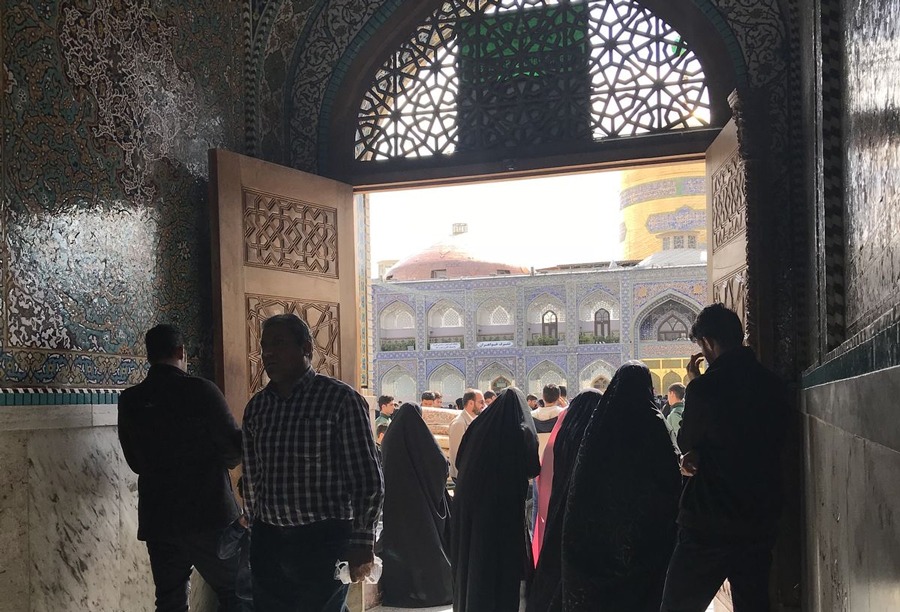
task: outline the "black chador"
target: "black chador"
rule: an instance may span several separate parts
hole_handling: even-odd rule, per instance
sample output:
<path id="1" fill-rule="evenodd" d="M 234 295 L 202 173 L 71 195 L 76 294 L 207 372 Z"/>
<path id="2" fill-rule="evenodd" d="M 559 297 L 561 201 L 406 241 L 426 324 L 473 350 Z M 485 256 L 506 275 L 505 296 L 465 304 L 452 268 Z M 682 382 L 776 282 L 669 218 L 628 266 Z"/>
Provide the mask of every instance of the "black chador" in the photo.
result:
<path id="1" fill-rule="evenodd" d="M 459 612 L 517 612 L 519 604 L 520 584 L 533 566 L 530 543 L 524 513 L 524 505 L 530 479 L 539 474 L 538 443 L 532 417 L 523 393 L 515 388 L 508 388 L 500 393 L 492 404 L 472 422 L 464 436 L 457 456 L 458 482 L 454 501 L 452 551 L 454 587 L 454 611 Z"/>
<path id="2" fill-rule="evenodd" d="M 406 403 L 397 412 L 383 439 L 382 446 L 385 493 L 383 516 L 383 530 L 377 546 L 383 562 L 383 574 L 380 581 L 384 605 L 399 607 L 431 607 L 450 603 L 452 595 L 451 571 L 444 538 L 449 517 L 447 500 L 445 494 L 449 465 L 423 418 L 419 405 Z"/>
<path id="3" fill-rule="evenodd" d="M 563 609 L 569 612 L 655 612 L 659 610 L 668 562 L 674 548 L 681 479 L 676 452 L 661 414 L 654 405 L 650 372 L 642 363 L 631 361 L 619 368 L 604 398 L 604 407 L 588 425 L 572 474 L 563 527 L 562 566 Z"/>
<path id="4" fill-rule="evenodd" d="M 553 479 L 543 543 L 527 603 L 527 612 L 554 612 L 562 609 L 561 590 L 561 557 L 563 522 L 571 474 L 589 420 L 600 418 L 600 408 L 603 404 L 601 393 L 594 389 L 588 389 L 578 394 L 568 407 L 554 444 Z"/>

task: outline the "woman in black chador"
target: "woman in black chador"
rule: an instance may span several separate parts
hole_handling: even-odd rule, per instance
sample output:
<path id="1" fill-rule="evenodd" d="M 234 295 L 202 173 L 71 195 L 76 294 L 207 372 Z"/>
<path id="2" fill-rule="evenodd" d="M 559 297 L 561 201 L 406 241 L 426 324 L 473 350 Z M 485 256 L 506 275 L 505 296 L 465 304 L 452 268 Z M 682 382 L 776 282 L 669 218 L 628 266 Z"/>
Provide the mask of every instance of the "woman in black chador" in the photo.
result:
<path id="1" fill-rule="evenodd" d="M 576 396 L 568 407 L 562 424 L 558 432 L 553 449 L 554 457 L 554 474 L 543 543 L 527 602 L 527 612 L 557 612 L 562 610 L 561 587 L 561 557 L 563 522 L 571 475 L 588 421 L 600 418 L 603 403 L 601 393 L 594 389 L 587 389 Z"/>
<path id="2" fill-rule="evenodd" d="M 668 562 L 674 548 L 681 481 L 677 453 L 662 415 L 654 405 L 650 372 L 641 362 L 631 361 L 619 368 L 604 397 L 602 412 L 588 424 L 571 479 L 563 527 L 562 566 L 563 609 L 569 612 L 655 612 L 659 611 Z"/>
<path id="3" fill-rule="evenodd" d="M 452 551 L 454 612 L 517 612 L 519 604 L 520 585 L 533 567 L 529 537 L 524 512 L 525 499 L 530 479 L 539 474 L 538 444 L 532 417 L 523 393 L 515 388 L 506 388 L 470 425 L 464 436 L 457 455 L 458 479 L 454 501 Z"/>
<path id="4" fill-rule="evenodd" d="M 423 419 L 419 405 L 406 403 L 396 413 L 383 439 L 382 446 L 385 492 L 383 516 L 383 530 L 377 547 L 383 562 L 383 573 L 380 581 L 384 605 L 400 607 L 431 607 L 450 603 L 452 595 L 451 570 L 443 539 L 449 518 L 445 492 L 449 469 L 448 462 Z"/>

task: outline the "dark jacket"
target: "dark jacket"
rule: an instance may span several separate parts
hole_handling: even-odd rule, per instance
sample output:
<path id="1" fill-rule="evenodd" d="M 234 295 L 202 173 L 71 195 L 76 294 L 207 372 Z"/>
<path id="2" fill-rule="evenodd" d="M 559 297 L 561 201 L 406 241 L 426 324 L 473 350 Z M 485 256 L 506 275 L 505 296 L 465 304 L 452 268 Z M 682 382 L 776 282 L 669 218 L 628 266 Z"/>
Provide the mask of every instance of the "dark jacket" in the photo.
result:
<path id="1" fill-rule="evenodd" d="M 699 457 L 697 474 L 688 479 L 681 498 L 678 522 L 683 527 L 712 535 L 740 537 L 774 537 L 782 503 L 782 479 L 781 450 L 789 415 L 789 406 L 785 387 L 778 377 L 760 364 L 750 348 L 742 347 L 719 356 L 703 375 L 691 381 L 686 390 L 684 413 L 677 440 L 683 454 L 695 450 Z"/>
<path id="2" fill-rule="evenodd" d="M 211 381 L 191 376 L 174 366 L 159 364 L 152 366 L 143 382 L 122 392 L 119 400 L 118 413 L 119 437 L 126 460 L 133 471 L 138 474 L 139 514 L 138 538 L 142 540 L 224 528 L 239 515 L 227 469 L 237 466 L 241 458 L 241 433 L 219 389 Z"/>

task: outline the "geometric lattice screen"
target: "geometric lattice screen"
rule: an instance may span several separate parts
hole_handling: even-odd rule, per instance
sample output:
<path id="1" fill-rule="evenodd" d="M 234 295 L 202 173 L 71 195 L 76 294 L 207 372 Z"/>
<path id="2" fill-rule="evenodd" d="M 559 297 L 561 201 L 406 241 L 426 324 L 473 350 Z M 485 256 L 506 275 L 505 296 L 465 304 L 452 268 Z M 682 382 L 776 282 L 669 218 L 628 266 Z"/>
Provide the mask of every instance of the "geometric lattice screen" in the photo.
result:
<path id="1" fill-rule="evenodd" d="M 456 0 L 443 3 L 389 58 L 377 72 L 359 107 L 355 159 L 365 161 L 452 154 L 457 151 L 489 150 L 564 141 L 592 141 L 709 126 L 710 116 L 709 94 L 700 62 L 680 35 L 634 0 Z"/>

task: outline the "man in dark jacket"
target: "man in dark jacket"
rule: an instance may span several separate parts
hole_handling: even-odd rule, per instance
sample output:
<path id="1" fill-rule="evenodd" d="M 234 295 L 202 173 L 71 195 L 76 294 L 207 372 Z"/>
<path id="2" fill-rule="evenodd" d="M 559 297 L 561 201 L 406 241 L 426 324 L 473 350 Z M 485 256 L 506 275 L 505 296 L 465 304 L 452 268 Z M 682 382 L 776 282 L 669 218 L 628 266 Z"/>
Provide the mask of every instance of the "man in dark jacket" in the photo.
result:
<path id="1" fill-rule="evenodd" d="M 669 566 L 661 611 L 666 612 L 704 612 L 726 577 L 730 581 L 735 612 L 768 612 L 768 583 L 772 549 L 775 540 L 782 499 L 781 449 L 789 413 L 786 389 L 778 377 L 761 365 L 750 348 L 742 346 L 743 328 L 737 315 L 719 303 L 703 309 L 691 329 L 691 337 L 703 351 L 691 357 L 688 369 L 689 382 L 678 442 L 682 453 L 682 473 L 688 477 L 680 502 L 678 541 Z M 698 364 L 702 358 L 708 363 L 705 374 L 700 374 Z"/>
<path id="2" fill-rule="evenodd" d="M 119 437 L 127 463 L 138 476 L 138 539 L 146 541 L 156 590 L 156 612 L 187 610 L 190 574 L 193 565 L 217 593 L 220 611 L 239 610 L 234 587 L 239 558 L 220 560 L 216 554 L 220 532 L 240 515 L 233 495 L 228 471 L 241 461 L 241 433 L 219 389 L 210 381 L 187 375 L 183 337 L 176 327 L 160 324 L 147 332 L 145 338 L 150 371 L 143 382 L 124 391 L 119 400 Z"/>

